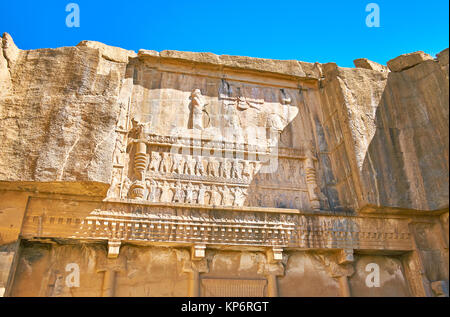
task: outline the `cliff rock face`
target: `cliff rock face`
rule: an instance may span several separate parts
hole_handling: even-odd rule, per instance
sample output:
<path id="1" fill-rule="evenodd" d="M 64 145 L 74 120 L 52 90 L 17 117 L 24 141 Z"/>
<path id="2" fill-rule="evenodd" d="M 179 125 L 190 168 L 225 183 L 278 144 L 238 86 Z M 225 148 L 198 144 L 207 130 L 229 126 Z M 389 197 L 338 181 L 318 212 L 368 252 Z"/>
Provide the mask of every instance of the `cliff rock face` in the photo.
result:
<path id="1" fill-rule="evenodd" d="M 449 81 L 448 48 L 435 59 L 421 51 L 399 56 L 384 66 L 362 58 L 354 61 L 356 68 L 342 68 L 333 63 L 320 64 L 190 52 L 141 50 L 137 53 L 86 40 L 75 47 L 22 51 L 5 32 L 0 43 L 0 292 L 8 296 L 409 296 L 448 296 L 448 229 Z M 381 280 L 367 287 L 368 266 L 380 270 Z M 72 268 L 82 279 L 65 276 Z M 297 285 L 315 285 L 314 290 Z"/>
<path id="2" fill-rule="evenodd" d="M 75 193 L 87 186 L 86 194 L 104 194 L 110 181 L 112 168 L 111 163 L 112 152 L 114 145 L 113 135 L 119 108 L 118 103 L 119 91 L 126 66 L 126 59 L 115 59 L 103 54 L 101 50 L 93 45 L 29 51 L 19 51 L 8 34 L 4 35 L 3 42 L 3 52 L 1 62 L 2 88 L 0 98 L 1 143 L 0 148 L 0 177 L 2 182 L 12 182 L 11 187 L 25 186 L 39 190 L 47 182 L 54 182 L 44 190 L 67 192 L 72 190 L 63 183 L 74 182 L 73 186 Z M 112 51 L 122 51 L 117 48 Z"/>
<path id="3" fill-rule="evenodd" d="M 376 130 L 365 157 L 362 172 L 367 203 L 379 206 L 384 206 L 423 210 L 435 210 L 448 208 L 449 195 L 448 162 L 449 137 L 448 133 L 449 121 L 448 49 L 446 55 L 440 55 L 437 60 L 433 60 L 431 56 L 427 56 L 422 53 L 418 59 L 409 61 L 412 55 L 402 56 L 388 63 L 393 71 L 389 75 L 381 100 L 378 106 L 375 120 Z"/>

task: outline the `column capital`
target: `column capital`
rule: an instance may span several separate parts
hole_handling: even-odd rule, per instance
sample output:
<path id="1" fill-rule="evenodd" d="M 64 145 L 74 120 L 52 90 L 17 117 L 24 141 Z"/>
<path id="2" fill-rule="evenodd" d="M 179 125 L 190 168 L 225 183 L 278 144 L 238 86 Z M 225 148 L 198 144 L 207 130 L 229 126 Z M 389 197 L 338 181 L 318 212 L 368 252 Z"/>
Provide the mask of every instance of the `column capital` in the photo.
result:
<path id="1" fill-rule="evenodd" d="M 283 258 L 283 249 L 278 247 L 274 247 L 267 250 L 266 253 L 268 263 L 274 264 L 277 263 L 281 262 Z"/>
<path id="2" fill-rule="evenodd" d="M 113 259 L 118 257 L 120 251 L 121 241 L 119 240 L 108 240 L 108 258 Z"/>

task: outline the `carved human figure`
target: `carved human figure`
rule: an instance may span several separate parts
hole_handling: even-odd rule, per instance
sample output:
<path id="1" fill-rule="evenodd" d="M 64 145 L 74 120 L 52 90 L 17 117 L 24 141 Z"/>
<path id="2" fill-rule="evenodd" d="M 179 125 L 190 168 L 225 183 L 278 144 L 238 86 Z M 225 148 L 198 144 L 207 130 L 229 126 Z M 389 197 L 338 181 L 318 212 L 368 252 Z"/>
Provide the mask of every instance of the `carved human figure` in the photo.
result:
<path id="1" fill-rule="evenodd" d="M 144 138 L 144 134 L 145 128 L 148 124 L 149 123 L 143 123 L 135 117 L 131 119 L 132 127 L 130 131 L 130 132 L 134 137 L 134 139 L 140 139 Z"/>
<path id="2" fill-rule="evenodd" d="M 247 180 L 252 178 L 253 174 L 254 167 L 253 162 L 245 161 L 244 162 L 243 175 L 244 179 L 246 179 Z"/>
<path id="3" fill-rule="evenodd" d="M 161 156 L 159 152 L 153 152 L 155 151 L 151 152 L 150 170 L 156 172 L 160 171 L 159 170 L 161 160 Z"/>
<path id="4" fill-rule="evenodd" d="M 184 191 L 181 184 L 179 180 L 176 182 L 174 198 L 173 201 L 176 202 L 180 203 L 184 203 L 184 195 L 185 197 Z"/>
<path id="5" fill-rule="evenodd" d="M 205 174 L 204 166 L 203 164 L 202 157 L 198 156 L 196 158 L 196 164 L 195 171 L 197 176 L 204 176 Z"/>
<path id="6" fill-rule="evenodd" d="M 122 136 L 120 135 L 119 134 L 116 140 L 113 158 L 114 156 L 114 162 L 112 163 L 120 165 L 122 164 L 122 158 L 123 154 L 125 151 L 124 144 L 122 140 Z"/>
<path id="7" fill-rule="evenodd" d="M 223 173 L 222 177 L 226 178 L 230 177 L 231 170 L 232 166 L 232 164 L 231 160 L 227 159 L 224 159 L 223 164 Z"/>
<path id="8" fill-rule="evenodd" d="M 128 192 L 130 187 L 132 183 L 132 181 L 127 177 L 123 182 L 121 193 L 121 197 L 122 199 L 126 199 L 128 196 Z"/>
<path id="9" fill-rule="evenodd" d="M 160 172 L 165 173 L 171 173 L 172 161 L 170 153 L 163 153 L 163 156 L 160 169 Z"/>
<path id="10" fill-rule="evenodd" d="M 154 179 L 151 180 L 146 180 L 147 196 L 147 200 L 151 202 L 155 202 L 156 200 L 156 195 L 157 185 Z"/>
<path id="11" fill-rule="evenodd" d="M 116 172 L 113 177 L 112 180 L 110 187 L 107 192 L 106 198 L 117 198 L 118 194 L 117 192 L 119 187 L 120 180 L 120 176 L 119 172 Z"/>
<path id="12" fill-rule="evenodd" d="M 161 194 L 160 201 L 163 202 L 170 202 L 170 193 L 171 191 L 170 186 L 167 181 L 164 181 L 162 186 L 161 187 Z"/>
<path id="13" fill-rule="evenodd" d="M 224 177 L 225 172 L 224 171 L 224 162 L 221 158 L 218 162 L 219 166 L 218 175 L 218 177 Z"/>
<path id="14" fill-rule="evenodd" d="M 194 189 L 191 182 L 190 181 L 187 185 L 186 190 L 186 194 L 185 203 L 187 203 L 192 204 L 194 201 Z"/>
<path id="15" fill-rule="evenodd" d="M 201 93 L 200 89 L 194 89 L 191 94 L 190 98 L 191 100 L 192 122 L 192 127 L 193 129 L 202 130 L 204 129 L 203 122 L 203 114 L 204 108 L 206 104 L 204 98 Z"/>
<path id="16" fill-rule="evenodd" d="M 207 172 L 209 176 L 216 177 L 220 177 L 219 172 L 220 162 L 215 159 L 212 156 L 209 160 L 208 165 Z"/>
<path id="17" fill-rule="evenodd" d="M 162 194 L 162 189 L 161 189 L 162 187 L 161 182 L 156 181 L 156 185 L 154 191 L 155 193 L 155 197 L 154 201 L 156 202 L 160 202 L 160 201 Z"/>
<path id="18" fill-rule="evenodd" d="M 300 178 L 298 177 L 293 177 L 293 175 L 299 175 L 297 174 L 298 170 L 298 166 L 297 161 L 290 163 L 289 172 L 289 181 L 292 183 L 297 183 Z"/>
<path id="19" fill-rule="evenodd" d="M 231 206 L 233 202 L 233 197 L 228 186 L 225 185 L 223 188 L 223 189 L 220 190 L 222 194 L 222 205 L 227 206 Z"/>
<path id="20" fill-rule="evenodd" d="M 203 184 L 200 184 L 198 194 L 198 204 L 203 205 L 205 204 L 205 200 L 206 188 Z"/>
<path id="21" fill-rule="evenodd" d="M 193 202 L 196 203 L 198 202 L 199 189 L 199 185 L 193 185 Z"/>
<path id="22" fill-rule="evenodd" d="M 211 191 L 211 195 L 210 204 L 217 206 L 221 205 L 222 200 L 222 196 L 215 185 L 213 185 Z"/>
<path id="23" fill-rule="evenodd" d="M 225 127 L 227 128 L 231 128 L 232 132 L 237 132 L 240 128 L 240 124 L 238 112 L 237 110 L 234 102 L 224 101 L 223 103 L 224 113 Z"/>
<path id="24" fill-rule="evenodd" d="M 281 160 L 277 162 L 279 163 L 278 166 L 277 173 L 275 174 L 278 174 L 277 180 L 283 182 L 287 181 L 286 180 L 286 165 L 285 167 L 286 162 Z"/>
<path id="25" fill-rule="evenodd" d="M 233 204 L 235 206 L 241 206 L 244 204 L 245 198 L 246 198 L 245 193 L 243 189 L 239 187 L 236 187 L 234 191 L 234 196 L 235 196 Z"/>
<path id="26" fill-rule="evenodd" d="M 241 165 L 238 160 L 234 160 L 232 161 L 231 172 L 231 178 L 241 179 L 242 175 L 242 169 Z"/>
<path id="27" fill-rule="evenodd" d="M 186 161 L 185 170 L 184 174 L 191 175 L 195 175 L 195 172 L 196 160 L 193 159 L 192 156 L 188 155 Z"/>
<path id="28" fill-rule="evenodd" d="M 184 171 L 183 172 L 184 166 L 184 159 L 182 155 L 180 154 L 174 154 L 173 156 L 173 160 L 172 173 L 182 174 Z"/>
<path id="29" fill-rule="evenodd" d="M 116 126 L 120 129 L 123 130 L 126 128 L 126 124 L 127 108 L 126 110 L 127 104 L 123 102 L 120 102 L 119 104 L 120 108 Z"/>

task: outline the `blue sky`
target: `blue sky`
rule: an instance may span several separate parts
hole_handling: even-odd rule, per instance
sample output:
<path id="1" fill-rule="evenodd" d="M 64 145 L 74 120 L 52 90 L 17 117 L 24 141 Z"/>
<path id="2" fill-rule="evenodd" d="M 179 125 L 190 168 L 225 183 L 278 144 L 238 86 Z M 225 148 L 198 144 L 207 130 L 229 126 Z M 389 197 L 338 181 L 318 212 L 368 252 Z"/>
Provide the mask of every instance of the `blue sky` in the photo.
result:
<path id="1" fill-rule="evenodd" d="M 353 67 L 353 59 L 364 57 L 383 64 L 400 54 L 421 50 L 434 55 L 449 46 L 449 0 L 408 1 L 404 0 L 355 0 L 335 1 L 233 0 L 195 0 L 123 1 L 115 0 L 103 1 L 83 0 L 27 1 L 2 1 L 2 14 L 0 20 L 0 33 L 9 32 L 20 49 L 51 48 L 65 46 L 73 46 L 83 40 L 96 40 L 107 44 L 137 51 L 142 48 L 160 51 L 167 49 L 279 59 L 294 59 L 309 62 L 335 62 L 342 67 Z M 72 2 L 77 3 L 80 9 L 80 28 L 70 28 L 66 27 L 66 5 Z M 377 3 L 380 9 L 380 28 L 370 28 L 366 26 L 366 5 L 372 2 Z"/>

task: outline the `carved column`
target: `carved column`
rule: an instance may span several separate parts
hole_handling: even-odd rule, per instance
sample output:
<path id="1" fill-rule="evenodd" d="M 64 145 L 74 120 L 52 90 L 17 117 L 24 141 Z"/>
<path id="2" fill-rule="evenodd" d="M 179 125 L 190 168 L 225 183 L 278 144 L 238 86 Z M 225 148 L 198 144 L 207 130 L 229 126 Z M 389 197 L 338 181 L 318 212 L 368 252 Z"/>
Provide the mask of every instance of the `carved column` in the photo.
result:
<path id="1" fill-rule="evenodd" d="M 352 249 L 342 249 L 338 255 L 338 263 L 340 267 L 340 270 L 336 270 L 337 276 L 339 280 L 340 288 L 342 297 L 351 297 L 351 293 L 349 284 L 348 279 L 354 272 L 353 266 L 351 264 L 354 262 L 353 251 Z"/>
<path id="2" fill-rule="evenodd" d="M 316 174 L 316 170 L 314 165 L 314 161 L 311 155 L 308 155 L 305 161 L 305 168 L 306 180 L 311 207 L 314 210 L 320 210 L 320 201 L 318 196 L 316 192 L 318 187 L 317 183 Z"/>
<path id="3" fill-rule="evenodd" d="M 188 297 L 200 297 L 200 273 L 207 273 L 209 270 L 206 258 L 205 257 L 205 245 L 197 245 L 192 247 L 191 254 L 191 260 L 185 260 L 183 264 L 183 269 L 181 270 L 185 273 L 188 273 L 190 277 L 189 286 Z"/>
<path id="4" fill-rule="evenodd" d="M 105 269 L 102 271 L 97 271 L 100 272 L 104 272 L 104 278 L 102 288 L 102 297 L 114 297 L 115 295 L 115 289 L 116 271 L 109 269 Z"/>
<path id="5" fill-rule="evenodd" d="M 0 297 L 7 296 L 9 295 L 13 281 L 13 279 L 15 272 L 17 259 L 19 251 L 20 240 L 16 240 L 18 241 L 0 247 Z"/>
<path id="6" fill-rule="evenodd" d="M 411 241 L 413 246 L 413 251 L 410 252 L 403 257 L 406 276 L 413 295 L 420 297 L 429 297 L 433 296 L 432 284 L 428 275 L 425 263 L 424 253 L 428 250 L 436 250 L 441 252 L 441 258 L 447 258 L 443 264 L 439 263 L 436 263 L 439 270 L 442 270 L 442 267 L 447 267 L 446 272 L 438 271 L 439 275 L 448 277 L 448 254 L 445 250 L 445 241 L 440 234 L 441 226 L 433 222 L 423 220 L 417 221 L 411 220 L 409 224 L 409 228 L 412 235 Z M 442 239 L 433 239 L 429 236 L 439 237 Z"/>
<path id="7" fill-rule="evenodd" d="M 285 270 L 284 266 L 281 262 L 283 257 L 282 256 L 282 248 L 273 248 L 268 250 L 267 250 L 266 254 L 267 260 L 264 270 L 264 274 L 266 277 L 268 282 L 267 295 L 269 297 L 277 297 L 279 296 L 277 276 L 284 276 Z"/>
<path id="8" fill-rule="evenodd" d="M 120 243 L 120 241 L 118 245 L 114 242 L 108 245 L 109 248 L 108 253 L 108 258 L 100 257 L 98 261 L 99 263 L 97 273 L 103 273 L 103 279 L 101 297 L 114 297 L 116 290 L 116 277 L 118 273 L 126 270 L 125 259 L 122 256 L 122 259 L 118 258 L 118 254 Z"/>
<path id="9" fill-rule="evenodd" d="M 146 143 L 142 142 L 137 142 L 136 141 L 135 146 L 134 167 L 138 180 L 143 180 L 147 164 L 147 147 Z"/>
<path id="10" fill-rule="evenodd" d="M 133 127 L 130 132 L 134 134 L 136 137 L 129 142 L 134 145 L 134 170 L 137 180 L 142 181 L 145 179 L 145 175 L 147 164 L 147 146 L 145 138 L 145 129 L 149 123 L 142 123 L 135 119 L 132 120 Z"/>
<path id="11" fill-rule="evenodd" d="M 329 273 L 331 277 L 337 279 L 339 283 L 341 297 L 351 297 L 351 292 L 349 283 L 348 278 L 352 276 L 355 272 L 353 265 L 353 250 L 349 249 L 343 249 L 338 254 L 328 255 L 317 255 L 316 258 L 325 266 Z"/>

